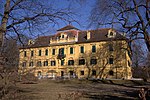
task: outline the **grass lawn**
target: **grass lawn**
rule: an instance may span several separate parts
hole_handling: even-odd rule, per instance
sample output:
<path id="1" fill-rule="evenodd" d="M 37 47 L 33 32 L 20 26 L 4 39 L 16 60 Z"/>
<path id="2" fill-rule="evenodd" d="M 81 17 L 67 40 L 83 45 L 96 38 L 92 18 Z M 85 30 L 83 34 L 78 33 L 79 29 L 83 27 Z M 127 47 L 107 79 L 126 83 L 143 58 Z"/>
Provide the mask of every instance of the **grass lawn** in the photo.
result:
<path id="1" fill-rule="evenodd" d="M 119 81 L 96 81 L 78 80 L 40 80 L 35 84 L 26 84 L 18 83 L 17 86 L 20 89 L 19 100 L 138 100 L 138 92 L 140 88 L 138 86 L 142 85 L 144 83 L 140 84 L 142 82 L 138 82 L 126 81 L 125 82 Z"/>

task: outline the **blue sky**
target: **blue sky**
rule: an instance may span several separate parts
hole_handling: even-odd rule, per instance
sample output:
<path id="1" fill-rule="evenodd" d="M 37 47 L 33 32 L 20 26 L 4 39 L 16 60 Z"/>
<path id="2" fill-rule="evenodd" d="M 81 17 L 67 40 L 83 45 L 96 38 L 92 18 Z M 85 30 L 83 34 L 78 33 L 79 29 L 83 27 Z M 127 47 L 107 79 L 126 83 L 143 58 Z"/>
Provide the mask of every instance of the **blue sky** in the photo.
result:
<path id="1" fill-rule="evenodd" d="M 89 20 L 88 19 L 90 15 L 91 10 L 95 2 L 94 0 L 87 0 L 83 2 L 79 3 L 81 2 L 79 2 L 68 0 L 55 0 L 55 2 L 53 2 L 53 6 L 56 6 L 58 8 L 65 8 L 69 6 L 72 11 L 77 15 L 74 16 L 74 20 L 75 20 L 79 23 L 73 22 L 70 24 L 82 30 L 90 29 L 88 28 L 89 22 Z M 52 27 L 52 32 L 56 30 L 65 26 L 69 24 L 69 23 L 70 22 L 66 23 L 60 21 L 59 25 L 57 25 L 54 27 Z"/>
<path id="2" fill-rule="evenodd" d="M 72 12 L 76 15 L 72 16 L 74 20 L 78 22 L 79 23 L 73 22 L 70 24 L 74 26 L 77 28 L 83 30 L 85 30 L 90 29 L 86 27 L 89 25 L 88 17 L 89 19 L 90 13 L 92 8 L 95 3 L 95 0 L 41 0 L 39 1 L 47 7 L 51 7 L 55 9 L 64 9 L 69 7 Z M 69 22 L 66 22 L 66 23 L 63 21 L 58 21 L 59 24 L 54 26 L 52 25 L 54 24 L 49 24 L 49 26 L 48 27 L 42 26 L 41 32 L 42 31 L 44 31 L 40 33 L 40 31 L 35 31 L 33 36 L 28 36 L 34 38 L 35 38 L 39 35 L 37 34 L 44 35 L 48 35 L 56 33 L 56 29 L 57 30 L 69 24 Z M 0 2 L 0 7 L 1 7 L 0 11 L 2 14 L 4 10 L 3 7 L 4 9 L 5 0 L 0 0 L 1 4 Z M 14 13 L 15 15 L 21 15 L 23 13 L 19 12 L 19 14 L 18 13 L 17 11 L 16 13 Z M 33 1 L 36 2 L 36 1 L 37 0 Z M 10 34 L 13 35 L 13 33 Z M 1 16 L 0 19 L 1 21 Z M 27 33 L 29 32 L 25 32 Z M 26 34 L 28 35 L 30 34 Z"/>

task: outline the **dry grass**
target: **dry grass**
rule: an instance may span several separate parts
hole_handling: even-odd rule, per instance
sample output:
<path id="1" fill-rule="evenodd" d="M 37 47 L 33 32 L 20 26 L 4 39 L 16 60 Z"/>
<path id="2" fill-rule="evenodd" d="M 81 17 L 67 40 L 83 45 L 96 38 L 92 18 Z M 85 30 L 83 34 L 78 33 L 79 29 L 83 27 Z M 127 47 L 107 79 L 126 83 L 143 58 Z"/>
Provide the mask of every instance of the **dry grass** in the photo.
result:
<path id="1" fill-rule="evenodd" d="M 38 84 L 26 84 L 18 83 L 17 85 L 19 93 L 18 97 L 16 99 L 18 98 L 18 100 L 113 100 L 127 100 L 125 99 L 132 100 L 138 100 L 138 94 L 139 88 L 138 88 L 134 86 L 138 84 L 134 84 L 130 81 L 131 82 L 125 82 L 127 84 L 121 84 L 124 82 L 119 82 L 116 84 L 117 82 L 115 81 L 108 82 L 104 81 L 95 81 L 97 82 L 82 80 L 84 81 L 74 80 L 70 80 L 72 81 L 67 80 L 63 81 L 57 80 L 40 80 L 36 83 Z"/>

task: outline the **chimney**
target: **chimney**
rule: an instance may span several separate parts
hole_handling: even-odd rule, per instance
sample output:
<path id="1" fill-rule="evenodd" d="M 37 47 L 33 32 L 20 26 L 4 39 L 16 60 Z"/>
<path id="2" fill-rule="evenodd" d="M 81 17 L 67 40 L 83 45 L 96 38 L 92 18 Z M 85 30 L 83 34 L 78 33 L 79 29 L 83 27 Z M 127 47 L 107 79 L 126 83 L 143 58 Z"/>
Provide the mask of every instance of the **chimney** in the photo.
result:
<path id="1" fill-rule="evenodd" d="M 79 31 L 77 31 L 77 33 L 75 37 L 75 41 L 77 42 L 78 41 L 78 37 Z"/>
<path id="2" fill-rule="evenodd" d="M 87 31 L 87 39 L 88 41 L 91 37 L 91 32 L 89 31 Z"/>

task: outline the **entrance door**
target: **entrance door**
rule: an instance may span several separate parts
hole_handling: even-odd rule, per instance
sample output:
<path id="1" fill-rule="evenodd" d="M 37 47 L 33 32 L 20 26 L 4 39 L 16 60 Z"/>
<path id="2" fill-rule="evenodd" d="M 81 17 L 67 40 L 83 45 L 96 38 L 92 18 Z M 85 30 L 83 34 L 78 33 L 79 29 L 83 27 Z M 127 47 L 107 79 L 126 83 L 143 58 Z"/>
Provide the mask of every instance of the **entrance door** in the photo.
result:
<path id="1" fill-rule="evenodd" d="M 73 71 L 69 71 L 71 77 L 72 75 L 73 77 Z"/>
<path id="2" fill-rule="evenodd" d="M 37 75 L 40 80 L 42 77 L 41 70 L 40 72 L 39 70 Z"/>
<path id="3" fill-rule="evenodd" d="M 73 78 L 74 76 L 74 72 L 73 71 L 69 71 L 69 75 L 71 76 L 68 77 Z"/>
<path id="4" fill-rule="evenodd" d="M 61 71 L 61 77 L 65 76 L 64 75 L 64 71 Z"/>

